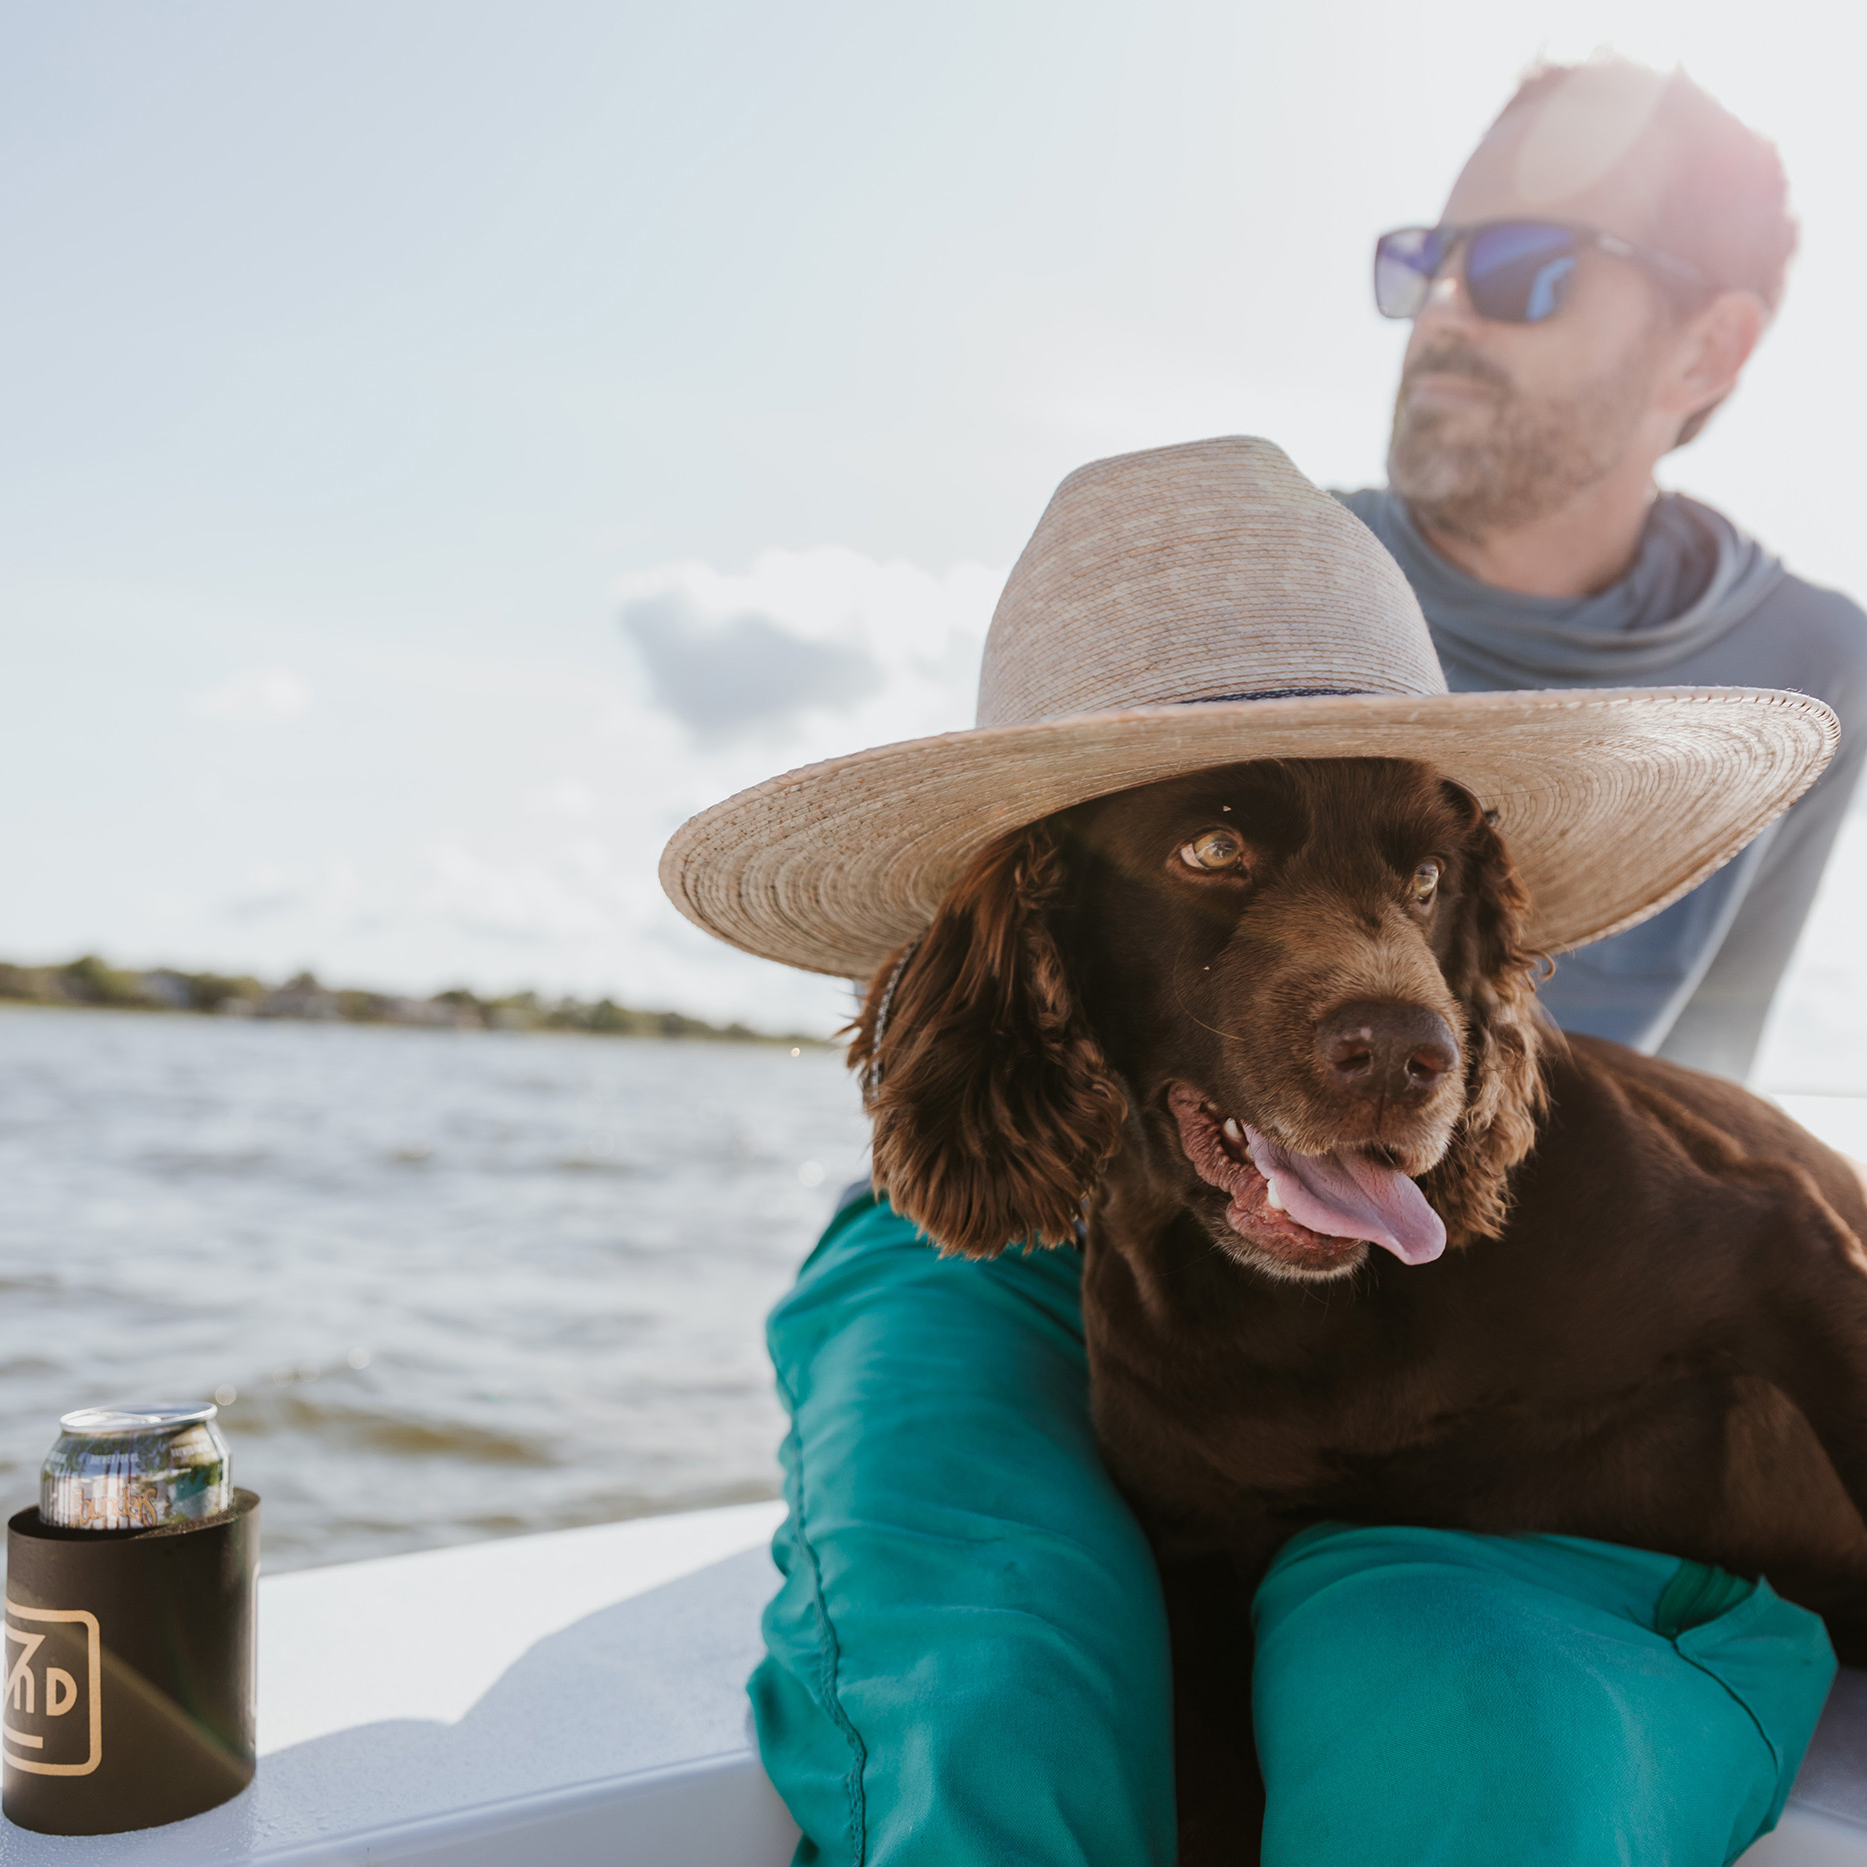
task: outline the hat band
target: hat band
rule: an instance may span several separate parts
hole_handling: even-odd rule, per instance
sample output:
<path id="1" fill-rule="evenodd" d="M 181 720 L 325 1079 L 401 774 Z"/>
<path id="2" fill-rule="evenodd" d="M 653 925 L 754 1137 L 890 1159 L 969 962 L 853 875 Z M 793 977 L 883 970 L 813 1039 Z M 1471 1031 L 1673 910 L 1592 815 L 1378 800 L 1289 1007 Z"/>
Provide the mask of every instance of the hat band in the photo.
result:
<path id="1" fill-rule="evenodd" d="M 1175 704 L 1210 704 L 1306 697 L 1355 696 L 1372 696 L 1377 690 L 1335 688 L 1331 687 L 1296 687 L 1280 689 L 1200 697 Z"/>

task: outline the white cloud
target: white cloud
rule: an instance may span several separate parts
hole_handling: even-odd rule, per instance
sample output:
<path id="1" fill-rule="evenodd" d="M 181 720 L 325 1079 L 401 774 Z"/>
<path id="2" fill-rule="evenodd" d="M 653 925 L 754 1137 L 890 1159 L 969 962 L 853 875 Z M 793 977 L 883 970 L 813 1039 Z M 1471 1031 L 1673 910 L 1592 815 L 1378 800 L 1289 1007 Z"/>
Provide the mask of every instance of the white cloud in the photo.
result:
<path id="1" fill-rule="evenodd" d="M 1867 918 L 1867 799 L 1865 795 L 1845 820 L 1793 960 L 1780 989 L 1754 1071 L 1755 1080 L 1774 1091 L 1860 1094 L 1867 1091 L 1862 1059 L 1867 1056 L 1867 967 L 1863 963 L 1859 929 Z"/>
<path id="2" fill-rule="evenodd" d="M 567 776 L 536 788 L 531 792 L 529 802 L 541 812 L 575 821 L 588 821 L 596 812 L 597 800 L 590 786 L 579 777 Z"/>
<path id="3" fill-rule="evenodd" d="M 269 722 L 301 715 L 311 707 L 314 696 L 310 684 L 298 673 L 285 667 L 236 672 L 195 697 L 190 709 L 198 715 L 249 724 Z"/>
<path id="4" fill-rule="evenodd" d="M 681 592 L 633 599 L 619 618 L 642 658 L 656 704 L 704 737 L 729 737 L 751 727 L 786 725 L 808 711 L 845 711 L 884 686 L 883 673 L 863 647 L 800 637 L 764 613 L 746 610 L 722 619 L 706 619 Z"/>
<path id="5" fill-rule="evenodd" d="M 751 742 L 770 748 L 806 741 L 813 757 L 970 724 L 983 636 L 1005 572 L 965 562 L 938 573 L 902 560 L 881 561 L 838 546 L 764 553 L 743 573 L 729 573 L 692 559 L 631 573 L 614 586 L 622 625 L 643 660 L 650 704 L 695 729 L 704 743 Z"/>
<path id="6" fill-rule="evenodd" d="M 617 917 L 608 851 L 575 845 L 517 860 L 503 860 L 457 840 L 447 840 L 428 851 L 431 880 L 419 910 L 471 933 L 522 944 L 547 946 L 554 941 L 575 941 L 616 931 Z"/>
<path id="7" fill-rule="evenodd" d="M 346 921 L 359 901 L 360 881 L 354 864 L 346 855 L 335 852 L 315 861 L 281 864 L 265 861 L 252 864 L 237 891 L 223 900 L 218 911 L 223 919 L 236 922 L 259 920 L 281 916 L 331 925 Z"/>
<path id="8" fill-rule="evenodd" d="M 682 919 L 660 891 L 656 870 L 664 841 L 686 816 L 783 769 L 861 747 L 970 725 L 983 635 L 1004 574 L 969 563 L 938 571 L 830 548 L 764 554 L 738 573 L 691 560 L 646 568 L 613 586 L 620 608 L 659 600 L 678 607 L 701 640 L 732 618 L 759 617 L 789 645 L 845 651 L 868 673 L 861 690 L 819 697 L 807 683 L 764 717 L 742 710 L 734 732 L 695 730 L 704 677 L 673 708 L 648 669 L 611 635 L 604 646 L 610 672 L 526 680 L 524 667 L 418 661 L 377 668 L 371 683 L 390 698 L 380 724 L 399 730 L 418 690 L 434 768 L 450 774 L 421 810 L 401 814 L 392 842 L 377 839 L 357 905 L 343 928 L 316 916 L 306 875 L 268 872 L 242 891 L 249 931 L 279 945 L 302 923 L 323 975 L 372 983 L 447 975 L 490 989 L 569 989 L 779 1028 L 831 1029 L 847 1015 L 846 988 L 754 960 L 712 940 Z M 348 724 L 343 755 L 356 768 L 367 747 Z"/>

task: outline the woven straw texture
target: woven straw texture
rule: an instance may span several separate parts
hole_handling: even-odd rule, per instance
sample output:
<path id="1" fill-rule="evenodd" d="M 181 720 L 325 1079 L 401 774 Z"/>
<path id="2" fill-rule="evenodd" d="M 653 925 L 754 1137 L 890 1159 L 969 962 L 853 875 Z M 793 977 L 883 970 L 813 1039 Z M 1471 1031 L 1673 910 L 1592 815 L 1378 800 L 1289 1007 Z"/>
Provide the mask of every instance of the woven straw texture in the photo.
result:
<path id="1" fill-rule="evenodd" d="M 1733 689 L 1647 689 L 1448 695 L 1410 587 L 1371 534 L 1265 441 L 1235 437 L 1096 462 L 1063 482 L 1008 581 L 987 639 L 977 729 L 855 753 L 770 780 L 695 817 L 672 838 L 660 863 L 663 887 L 686 916 L 734 946 L 805 969 L 865 980 L 893 947 L 921 932 L 967 863 L 1002 834 L 1088 799 L 1220 764 L 1263 758 L 1389 757 L 1422 760 L 1467 787 L 1498 819 L 1531 894 L 1530 940 L 1554 953 L 1636 924 L 1702 880 L 1801 795 L 1833 754 L 1839 727 L 1823 703 L 1799 694 Z"/>
<path id="2" fill-rule="evenodd" d="M 1411 695 L 1444 694 L 1446 685 L 1415 597 L 1396 563 L 1358 519 L 1305 478 L 1274 443 L 1226 437 L 1090 463 L 1064 479 L 1006 583 L 985 646 L 977 718 L 979 726 L 1271 690 L 1325 687 Z"/>

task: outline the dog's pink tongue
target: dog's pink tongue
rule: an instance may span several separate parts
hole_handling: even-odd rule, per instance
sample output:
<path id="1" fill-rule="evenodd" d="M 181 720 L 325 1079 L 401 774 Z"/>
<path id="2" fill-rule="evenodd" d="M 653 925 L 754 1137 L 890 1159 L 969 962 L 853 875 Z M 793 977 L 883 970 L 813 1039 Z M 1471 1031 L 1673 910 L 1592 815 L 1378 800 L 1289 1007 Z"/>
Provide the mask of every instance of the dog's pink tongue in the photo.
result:
<path id="1" fill-rule="evenodd" d="M 1446 1238 L 1444 1224 L 1411 1177 L 1356 1154 L 1302 1155 L 1290 1152 L 1249 1126 L 1245 1130 L 1253 1160 L 1291 1219 L 1326 1236 L 1364 1239 L 1382 1247 L 1410 1265 L 1428 1262 L 1442 1254 Z"/>

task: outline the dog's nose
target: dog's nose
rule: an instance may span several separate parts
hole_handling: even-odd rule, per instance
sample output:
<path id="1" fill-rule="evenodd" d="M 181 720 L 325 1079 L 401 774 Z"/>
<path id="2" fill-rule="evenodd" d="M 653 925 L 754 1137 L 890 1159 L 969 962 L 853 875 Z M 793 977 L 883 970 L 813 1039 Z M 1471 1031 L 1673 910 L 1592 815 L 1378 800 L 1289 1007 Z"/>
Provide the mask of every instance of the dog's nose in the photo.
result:
<path id="1" fill-rule="evenodd" d="M 1458 1040 L 1444 1018 L 1425 1006 L 1394 1001 L 1368 1000 L 1345 1003 L 1317 1023 L 1316 1049 L 1325 1082 L 1346 1094 L 1371 1100 L 1422 1101 L 1459 1062 Z"/>

